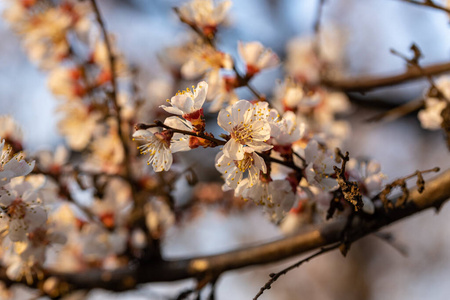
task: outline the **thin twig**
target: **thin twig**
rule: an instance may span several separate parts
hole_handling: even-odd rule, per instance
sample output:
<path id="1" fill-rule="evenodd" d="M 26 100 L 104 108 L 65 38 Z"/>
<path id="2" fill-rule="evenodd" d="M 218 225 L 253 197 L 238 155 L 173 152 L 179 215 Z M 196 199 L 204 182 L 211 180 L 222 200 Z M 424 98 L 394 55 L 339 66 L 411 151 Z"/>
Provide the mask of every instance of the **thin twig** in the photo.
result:
<path id="1" fill-rule="evenodd" d="M 307 262 L 312 259 L 325 253 L 333 250 L 338 248 L 342 243 L 338 243 L 330 246 L 324 247 L 323 247 L 318 251 L 311 255 L 284 269 L 279 272 L 270 274 L 271 279 L 264 285 L 253 299 L 254 300 L 258 299 L 264 292 L 266 290 L 270 289 L 272 285 L 277 279 L 283 275 L 287 274 L 290 271 L 298 267 L 304 263 Z"/>
<path id="2" fill-rule="evenodd" d="M 313 50 L 315 53 L 317 57 L 320 61 L 320 53 L 321 47 L 320 38 L 321 22 L 323 11 L 323 7 L 325 3 L 325 0 L 319 0 L 319 2 L 316 17 L 314 24 L 315 40 L 314 38 L 313 46 Z"/>
<path id="3" fill-rule="evenodd" d="M 447 8 L 439 5 L 434 2 L 435 1 L 429 0 L 424 0 L 423 2 L 411 0 L 398 0 L 405 2 L 417 5 L 431 8 L 439 10 L 447 13 L 450 14 L 450 9 Z"/>
<path id="4" fill-rule="evenodd" d="M 159 127 L 165 128 L 173 131 L 174 132 L 182 134 L 196 137 L 211 141 L 217 145 L 226 145 L 227 141 L 217 139 L 199 132 L 195 132 L 182 130 L 171 127 L 156 119 L 155 124 L 146 124 L 140 123 L 135 125 L 135 129 L 145 129 Z M 266 154 L 259 152 L 255 152 L 260 156 L 267 161 L 268 161 L 280 164 L 290 168 L 300 173 L 301 174 L 304 170 L 297 166 L 292 162 L 287 161 L 283 161 Z"/>
<path id="5" fill-rule="evenodd" d="M 157 121 L 156 119 L 155 124 L 146 124 L 140 123 L 136 125 L 135 124 L 135 129 L 145 129 L 159 127 L 165 128 L 170 130 L 176 133 L 192 136 L 208 140 L 218 145 L 225 145 L 227 141 L 217 139 L 199 132 L 188 131 L 175 128 L 169 126 L 158 120 Z"/>
<path id="6" fill-rule="evenodd" d="M 124 156 L 123 165 L 126 173 L 126 177 L 130 179 L 131 173 L 131 165 L 129 161 L 129 153 L 128 144 L 123 134 L 121 118 L 121 108 L 118 102 L 117 85 L 116 79 L 117 77 L 115 65 L 115 57 L 113 53 L 111 45 L 106 28 L 96 2 L 96 0 L 90 0 L 96 16 L 97 21 L 101 30 L 103 38 L 105 43 L 109 61 L 110 67 L 112 88 L 111 93 L 111 97 L 112 102 L 115 112 L 115 117 L 117 124 L 117 129 L 119 138 L 124 152 Z"/>

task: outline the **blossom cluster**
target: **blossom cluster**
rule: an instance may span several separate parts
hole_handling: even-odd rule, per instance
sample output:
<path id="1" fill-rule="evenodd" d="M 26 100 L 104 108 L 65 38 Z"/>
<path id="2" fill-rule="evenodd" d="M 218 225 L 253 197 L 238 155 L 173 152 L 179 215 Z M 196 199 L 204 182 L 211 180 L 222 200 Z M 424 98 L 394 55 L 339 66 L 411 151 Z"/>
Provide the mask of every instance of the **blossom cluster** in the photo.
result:
<path id="1" fill-rule="evenodd" d="M 160 57 L 161 61 L 181 87 L 189 80 L 194 85 L 176 93 L 169 92 L 172 86 L 155 81 L 150 84 L 151 95 L 141 96 L 123 55 L 116 49 L 114 36 L 104 34 L 94 8 L 88 1 L 10 0 L 4 17 L 22 38 L 29 58 L 48 74 L 48 86 L 58 102 L 57 111 L 61 116 L 58 126 L 67 143 L 52 151 L 38 151 L 29 164 L 24 158 L 21 131 L 10 117 L 0 117 L 0 134 L 5 140 L 1 143 L 0 188 L 0 225 L 2 229 L 2 263 L 8 267 L 8 277 L 18 279 L 22 276 L 29 280 L 44 268 L 58 268 L 58 272 L 77 272 L 93 267 L 112 269 L 127 265 L 136 259 L 152 260 L 149 253 L 160 253 L 155 249 L 167 228 L 180 219 L 171 189 L 182 173 L 173 154 L 200 148 L 220 148 L 215 155 L 214 167 L 223 179 L 222 192 L 229 191 L 237 199 L 247 200 L 261 207 L 269 219 L 277 224 L 308 215 L 307 207 L 314 207 L 313 215 L 322 221 L 331 202 L 337 199 L 343 208 L 340 214 L 344 216 L 353 209 L 343 195 L 334 170 L 340 158 L 333 149 L 343 146 L 350 133 L 350 125 L 340 118 L 352 109 L 345 94 L 320 85 L 323 74 L 337 74 L 343 69 L 342 46 L 329 46 L 337 52 L 323 50 L 318 52 L 312 39 L 294 40 L 288 47 L 284 64 L 275 52 L 256 41 L 238 41 L 236 47 L 240 60 L 218 48 L 216 36 L 227 22 L 227 15 L 231 7 L 231 1 L 193 0 L 175 9 L 180 21 L 188 25 L 194 33 L 185 44 L 167 49 Z M 347 165 L 345 180 L 356 182 L 361 192 L 364 213 L 371 214 L 376 210 L 371 198 L 380 191 L 384 177 L 377 162 L 352 160 Z M 254 86 L 254 79 L 262 73 L 280 67 L 286 72 L 269 96 L 261 94 Z M 151 124 L 139 123 L 153 117 L 164 118 Z M 322 44 L 339 42 L 324 35 Z M 49 251 L 55 252 L 51 263 L 45 259 Z M 222 131 L 217 137 L 213 133 L 218 129 Z M 248 91 L 244 98 L 240 91 Z"/>
<path id="2" fill-rule="evenodd" d="M 316 206 L 325 210 L 339 186 L 333 168 L 337 163 L 332 148 L 341 147 L 350 133 L 350 125 L 339 117 L 350 111 L 350 104 L 345 94 L 323 87 L 320 83 L 321 76 L 338 76 L 343 68 L 343 49 L 341 39 L 336 39 L 336 32 L 325 31 L 321 35 L 321 43 L 328 45 L 322 49 L 336 49 L 317 51 L 313 38 L 293 40 L 288 47 L 286 63 L 286 78 L 275 89 L 273 98 L 269 99 L 255 92 L 251 85 L 252 79 L 262 71 L 279 66 L 281 62 L 275 53 L 258 42 L 238 42 L 237 49 L 245 68 L 241 73 L 235 60 L 230 54 L 220 51 L 215 44 L 215 37 L 224 21 L 231 4 L 227 1 L 217 3 L 207 0 L 196 0 L 185 4 L 176 10 L 181 21 L 196 31 L 197 35 L 181 46 L 167 49 L 162 56 L 162 61 L 168 63 L 169 71 L 188 80 L 200 77 L 204 79 L 192 92 L 188 89 L 167 100 L 171 106 L 161 106 L 165 111 L 179 117 L 168 117 L 164 122 L 163 131 L 157 131 L 156 126 L 138 128 L 133 137 L 144 142 L 139 148 L 142 154 L 149 154 L 148 162 L 157 172 L 169 169 L 173 161 L 171 153 L 193 149 L 200 144 L 204 147 L 223 145 L 215 160 L 217 169 L 225 180 L 223 190 L 234 190 L 234 196 L 252 200 L 258 205 L 262 205 L 272 221 L 278 222 L 293 208 L 325 199 L 326 204 Z M 204 103 L 210 113 L 218 112 L 217 123 L 226 133 L 220 140 L 210 143 L 200 137 L 205 134 Z M 255 95 L 254 99 L 240 101 L 239 90 L 246 87 Z M 350 178 L 364 186 L 364 178 L 356 175 Z M 365 210 L 368 214 L 373 212 L 373 204 L 368 200 Z M 363 189 L 367 199 L 373 194 L 371 189 Z M 381 182 L 382 175 L 378 169 L 377 175 Z"/>

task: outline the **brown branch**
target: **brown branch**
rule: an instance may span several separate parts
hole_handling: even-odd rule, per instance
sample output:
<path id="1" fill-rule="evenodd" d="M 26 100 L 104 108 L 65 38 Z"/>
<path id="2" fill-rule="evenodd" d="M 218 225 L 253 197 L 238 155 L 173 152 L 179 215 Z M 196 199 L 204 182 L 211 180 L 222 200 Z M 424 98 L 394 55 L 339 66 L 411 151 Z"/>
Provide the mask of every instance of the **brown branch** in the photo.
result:
<path id="1" fill-rule="evenodd" d="M 325 79 L 321 80 L 323 85 L 346 92 L 366 92 L 374 89 L 396 85 L 423 78 L 425 76 L 429 76 L 438 75 L 446 72 L 450 72 L 450 62 L 445 63 L 436 64 L 425 67 L 422 68 L 422 71 L 412 68 L 403 73 L 391 76 L 381 77 L 370 77 L 354 79 L 331 80 Z"/>
<path id="2" fill-rule="evenodd" d="M 135 125 L 135 130 L 144 129 L 159 127 L 165 128 L 174 132 L 182 134 L 196 137 L 211 141 L 217 145 L 225 145 L 227 141 L 217 139 L 213 137 L 200 132 L 186 131 L 171 127 L 156 119 L 155 124 L 149 124 L 139 123 Z M 304 170 L 297 166 L 292 162 L 280 160 L 269 155 L 261 152 L 255 152 L 259 155 L 264 158 L 264 160 L 280 164 L 290 168 L 298 172 L 301 174 Z"/>
<path id="3" fill-rule="evenodd" d="M 275 262 L 304 253 L 308 251 L 341 242 L 342 236 L 342 231 L 347 223 L 347 219 L 339 219 L 327 223 L 317 228 L 310 229 L 295 235 L 261 245 L 251 246 L 220 254 L 168 261 L 157 261 L 139 265 L 135 265 L 112 271 L 95 269 L 74 273 L 65 273 L 53 271 L 47 271 L 44 275 L 44 279 L 54 276 L 64 283 L 65 287 L 72 290 L 77 289 L 86 289 L 101 288 L 114 291 L 121 291 L 135 288 L 137 284 L 152 282 L 173 281 L 189 278 L 203 278 L 207 276 L 215 277 L 224 272 L 250 266 Z M 404 207 L 387 212 L 382 209 L 377 210 L 374 215 L 368 215 L 363 219 L 356 217 L 352 228 L 347 232 L 348 240 L 353 242 L 380 229 L 385 226 L 426 209 L 433 207 L 437 209 L 450 197 L 450 169 L 434 179 L 427 181 L 425 190 L 420 194 L 416 188 L 411 190 L 409 200 Z M 4 267 L 0 272 L 0 279 L 9 284 L 14 283 L 7 278 Z"/>
<path id="4" fill-rule="evenodd" d="M 115 65 L 115 57 L 113 53 L 111 44 L 108 35 L 107 31 L 100 12 L 97 5 L 96 0 L 90 0 L 94 11 L 96 16 L 97 21 L 101 30 L 103 38 L 105 43 L 109 61 L 110 66 L 111 78 L 111 86 L 112 84 L 111 97 L 112 102 L 115 112 L 115 117 L 117 124 L 117 128 L 118 134 L 124 153 L 124 159 L 123 164 L 125 168 L 126 176 L 128 179 L 131 175 L 131 172 L 129 158 L 129 153 L 128 144 L 126 139 L 123 134 L 121 118 L 121 108 L 118 102 L 117 85 L 116 79 L 117 75 Z"/>
<path id="5" fill-rule="evenodd" d="M 405 2 L 417 5 L 431 8 L 439 10 L 447 13 L 450 14 L 450 9 L 447 8 L 436 4 L 431 0 L 425 0 L 422 2 L 411 0 L 398 0 Z"/>

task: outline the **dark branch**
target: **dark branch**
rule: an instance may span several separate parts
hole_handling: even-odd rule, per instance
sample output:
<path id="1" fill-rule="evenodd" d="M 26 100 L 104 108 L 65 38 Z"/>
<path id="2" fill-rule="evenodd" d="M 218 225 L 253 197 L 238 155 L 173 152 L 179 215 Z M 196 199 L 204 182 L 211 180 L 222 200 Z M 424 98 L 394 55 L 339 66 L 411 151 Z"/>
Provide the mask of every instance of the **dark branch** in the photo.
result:
<path id="1" fill-rule="evenodd" d="M 370 77 L 355 79 L 329 80 L 325 79 L 321 81 L 323 85 L 346 92 L 366 92 L 374 89 L 396 85 L 423 78 L 425 76 L 439 75 L 446 72 L 450 72 L 450 62 L 438 64 L 422 67 L 422 71 L 412 68 L 403 73 L 397 75 L 382 77 Z"/>
<path id="2" fill-rule="evenodd" d="M 435 3 L 431 0 L 418 1 L 410 0 L 399 0 L 401 1 L 417 5 L 431 8 L 439 10 L 447 13 L 450 14 L 450 9 L 447 8 L 439 5 Z"/>
<path id="3" fill-rule="evenodd" d="M 47 271 L 44 275 L 44 279 L 54 276 L 60 280 L 69 290 L 101 288 L 114 291 L 120 291 L 132 289 L 138 284 L 151 282 L 174 281 L 189 278 L 201 278 L 207 276 L 215 277 L 224 272 L 245 267 L 275 262 L 316 249 L 341 242 L 343 230 L 346 224 L 347 219 L 338 219 L 327 223 L 317 228 L 310 229 L 292 236 L 268 243 L 239 249 L 221 254 L 168 261 L 149 262 L 141 265 L 135 265 L 112 271 L 108 271 L 95 269 L 71 274 L 52 271 Z M 355 216 L 354 225 L 348 233 L 348 240 L 353 242 L 380 229 L 385 226 L 426 209 L 434 207 L 438 209 L 450 196 L 450 169 L 434 179 L 427 181 L 425 190 L 421 193 L 416 189 L 410 190 L 409 200 L 403 207 L 387 212 L 382 209 L 376 211 L 374 215 L 368 215 L 363 219 Z M 7 278 L 5 269 L 0 269 L 0 279 L 8 284 L 13 282 Z"/>

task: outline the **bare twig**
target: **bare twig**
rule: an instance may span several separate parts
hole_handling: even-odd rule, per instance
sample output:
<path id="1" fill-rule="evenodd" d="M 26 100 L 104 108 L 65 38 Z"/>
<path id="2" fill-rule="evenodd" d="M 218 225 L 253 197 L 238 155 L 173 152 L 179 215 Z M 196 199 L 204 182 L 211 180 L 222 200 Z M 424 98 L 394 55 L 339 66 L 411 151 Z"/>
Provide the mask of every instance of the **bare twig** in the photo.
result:
<path id="1" fill-rule="evenodd" d="M 420 1 L 408 0 L 398 0 L 405 2 L 417 5 L 431 8 L 439 10 L 447 13 L 450 14 L 450 9 L 447 8 L 439 5 L 434 2 L 435 1 L 429 0 Z"/>
<path id="2" fill-rule="evenodd" d="M 97 21 L 101 30 L 102 34 L 106 47 L 110 66 L 112 91 L 111 92 L 111 101 L 113 105 L 115 112 L 115 117 L 117 124 L 117 129 L 118 133 L 124 153 L 124 158 L 123 165 L 126 173 L 126 177 L 131 177 L 131 165 L 129 161 L 129 153 L 128 144 L 126 138 L 123 133 L 122 127 L 121 116 L 121 108 L 118 102 L 117 87 L 117 83 L 116 81 L 117 77 L 115 65 L 115 58 L 107 31 L 100 12 L 97 5 L 96 0 L 90 0 L 96 16 Z"/>
<path id="3" fill-rule="evenodd" d="M 342 243 L 338 243 L 327 247 L 323 247 L 318 251 L 311 255 L 284 269 L 279 272 L 270 274 L 271 279 L 264 285 L 253 299 L 254 300 L 258 299 L 264 292 L 266 290 L 270 289 L 272 285 L 277 279 L 283 275 L 287 274 L 290 271 L 298 267 L 304 263 L 307 262 L 312 259 L 325 253 L 333 250 L 338 248 L 341 244 Z"/>
<path id="4" fill-rule="evenodd" d="M 211 141 L 216 145 L 225 145 L 227 141 L 217 139 L 212 136 L 199 132 L 187 131 L 173 128 L 156 119 L 155 124 L 148 124 L 140 123 L 135 125 L 135 130 L 142 129 L 146 129 L 150 128 L 159 127 L 165 128 L 174 132 L 191 136 Z M 287 161 L 283 161 L 261 152 L 256 153 L 261 156 L 264 160 L 280 164 L 290 168 L 296 171 L 301 174 L 304 170 L 297 166 L 293 162 Z"/>

